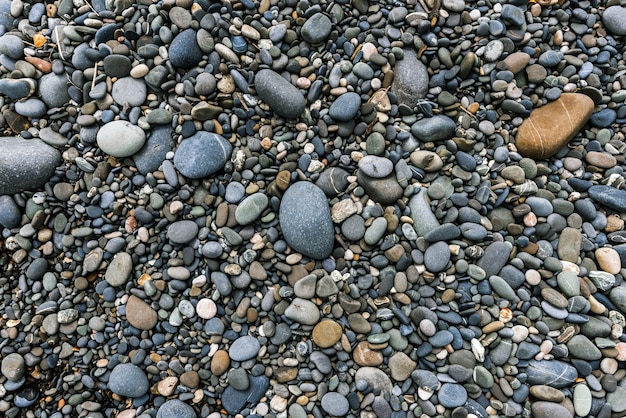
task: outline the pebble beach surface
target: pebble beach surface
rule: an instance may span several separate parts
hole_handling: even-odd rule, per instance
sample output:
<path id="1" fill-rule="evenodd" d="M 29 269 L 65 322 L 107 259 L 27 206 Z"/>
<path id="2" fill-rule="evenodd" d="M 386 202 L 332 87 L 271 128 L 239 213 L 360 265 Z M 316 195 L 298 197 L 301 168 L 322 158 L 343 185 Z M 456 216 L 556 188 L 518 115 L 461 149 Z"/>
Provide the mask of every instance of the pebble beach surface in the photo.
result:
<path id="1" fill-rule="evenodd" d="M 0 0 L 0 417 L 70 418 L 369 417 L 392 418 L 580 417 L 617 418 L 626 416 L 626 157 L 626 2 L 614 0 L 476 0 L 259 0 L 63 0 L 40 2 Z"/>

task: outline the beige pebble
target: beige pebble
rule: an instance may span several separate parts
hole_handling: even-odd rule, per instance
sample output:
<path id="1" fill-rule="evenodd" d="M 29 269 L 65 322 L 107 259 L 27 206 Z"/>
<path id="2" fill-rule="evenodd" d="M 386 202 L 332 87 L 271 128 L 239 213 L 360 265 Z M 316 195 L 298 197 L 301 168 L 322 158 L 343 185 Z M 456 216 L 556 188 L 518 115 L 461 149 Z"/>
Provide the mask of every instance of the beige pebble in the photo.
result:
<path id="1" fill-rule="evenodd" d="M 619 255 L 616 250 L 608 247 L 604 247 L 596 250 L 595 253 L 596 260 L 603 271 L 613 274 L 619 274 L 621 267 L 621 260 Z"/>

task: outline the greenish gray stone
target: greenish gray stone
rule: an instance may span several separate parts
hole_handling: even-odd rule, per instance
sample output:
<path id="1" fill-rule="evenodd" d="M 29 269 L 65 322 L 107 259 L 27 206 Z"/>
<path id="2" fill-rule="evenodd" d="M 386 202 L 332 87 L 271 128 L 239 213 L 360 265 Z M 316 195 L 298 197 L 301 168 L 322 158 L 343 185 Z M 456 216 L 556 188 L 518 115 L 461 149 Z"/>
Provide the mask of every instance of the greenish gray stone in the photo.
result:
<path id="1" fill-rule="evenodd" d="M 580 334 L 574 336 L 567 342 L 567 346 L 571 355 L 581 359 L 591 361 L 595 360 L 599 360 L 602 356 L 600 350 L 594 345 L 592 341 L 585 336 Z"/>
<path id="2" fill-rule="evenodd" d="M 237 207 L 235 214 L 235 220 L 241 225 L 246 225 L 255 221 L 267 207 L 270 202 L 265 194 L 259 192 L 246 197 Z"/>

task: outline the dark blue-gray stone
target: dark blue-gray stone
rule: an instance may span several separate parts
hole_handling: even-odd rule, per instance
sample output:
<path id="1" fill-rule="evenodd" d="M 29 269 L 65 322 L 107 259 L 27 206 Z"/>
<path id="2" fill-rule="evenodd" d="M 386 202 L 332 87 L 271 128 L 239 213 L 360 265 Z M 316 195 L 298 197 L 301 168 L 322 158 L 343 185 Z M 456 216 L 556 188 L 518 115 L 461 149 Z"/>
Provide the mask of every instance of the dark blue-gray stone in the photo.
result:
<path id="1" fill-rule="evenodd" d="M 456 129 L 456 125 L 454 121 L 446 116 L 440 115 L 436 115 L 429 118 L 424 118 L 414 123 L 411 127 L 411 133 L 420 140 L 426 142 L 446 140 L 453 137 Z"/>
<path id="2" fill-rule="evenodd" d="M 13 228 L 19 225 L 21 220 L 21 213 L 19 208 L 11 196 L 7 195 L 0 195 L 0 226 L 7 228 Z"/>
<path id="3" fill-rule="evenodd" d="M 343 192 L 347 189 L 349 183 L 348 181 L 349 173 L 341 168 L 336 167 L 332 167 L 324 170 L 320 175 L 316 183 L 317 187 L 318 185 L 328 197 L 334 197 Z"/>
<path id="4" fill-rule="evenodd" d="M 156 418 L 197 418 L 197 415 L 194 409 L 189 405 L 177 399 L 170 399 L 159 407 Z"/>
<path id="5" fill-rule="evenodd" d="M 150 134 L 141 150 L 134 155 L 133 158 L 136 166 L 140 173 L 147 174 L 157 170 L 165 159 L 168 152 L 171 151 L 172 129 L 170 125 L 155 125 L 150 129 Z"/>
<path id="6" fill-rule="evenodd" d="M 438 391 L 437 398 L 440 404 L 446 408 L 455 408 L 464 405 L 467 400 L 467 392 L 465 388 L 461 385 L 452 383 L 444 383 Z"/>
<path id="7" fill-rule="evenodd" d="M 283 235 L 288 244 L 295 250 L 313 259 L 323 259 L 329 256 L 333 249 L 334 239 L 334 230 L 327 198 L 320 188 L 309 182 L 297 182 L 289 187 L 285 193 L 281 202 L 279 212 L 279 220 Z"/>
<path id="8" fill-rule="evenodd" d="M 397 61 L 393 69 L 394 73 L 394 77 L 391 88 L 392 92 L 396 95 L 399 104 L 404 104 L 412 108 L 416 106 L 419 100 L 425 96 L 428 90 L 429 79 L 427 67 L 417 58 L 417 52 L 413 49 L 403 49 L 403 59 Z"/>
<path id="9" fill-rule="evenodd" d="M 512 4 L 505 4 L 502 8 L 501 15 L 504 21 L 507 23 L 520 27 L 525 23 L 525 18 L 524 13 L 522 9 Z"/>
<path id="10" fill-rule="evenodd" d="M 145 373 L 136 365 L 129 363 L 122 363 L 115 366 L 111 372 L 108 383 L 109 389 L 116 394 L 126 397 L 136 398 L 145 395 L 148 391 L 149 387 L 149 383 Z"/>
<path id="11" fill-rule="evenodd" d="M 66 74 L 58 75 L 53 73 L 49 73 L 41 77 L 39 81 L 39 86 L 38 93 L 41 98 L 49 108 L 64 106 L 69 100 L 68 87 L 68 80 Z"/>
<path id="12" fill-rule="evenodd" d="M 235 390 L 231 385 L 226 388 L 221 396 L 222 405 L 227 412 L 232 415 L 238 414 L 247 404 L 254 405 L 264 396 L 269 386 L 269 379 L 264 376 L 250 376 L 250 384 L 248 389 L 244 391 Z"/>
<path id="13" fill-rule="evenodd" d="M 461 230 L 455 225 L 451 223 L 445 223 L 426 233 L 424 237 L 426 241 L 431 242 L 446 241 L 456 239 L 461 235 Z"/>
<path id="14" fill-rule="evenodd" d="M 559 51 L 549 50 L 540 55 L 538 59 L 539 64 L 545 67 L 552 67 L 556 66 L 560 62 L 564 55 Z"/>
<path id="15" fill-rule="evenodd" d="M 452 342 L 454 336 L 450 331 L 446 330 L 441 330 L 427 340 L 434 347 L 444 347 Z"/>
<path id="16" fill-rule="evenodd" d="M 258 72 L 255 77 L 255 89 L 260 98 L 273 110 L 280 115 L 286 118 L 297 118 L 304 110 L 306 103 L 304 98 L 297 88 L 279 74 L 269 69 L 265 69 Z"/>
<path id="17" fill-rule="evenodd" d="M 11 58 L 16 60 L 21 59 L 24 55 L 24 47 L 25 45 L 21 38 L 12 34 L 8 34 L 0 37 L 0 54 L 3 54 Z"/>
<path id="18" fill-rule="evenodd" d="M 200 179 L 214 174 L 223 169 L 226 162 L 230 159 L 232 151 L 232 146 L 228 141 L 219 135 L 208 132 L 200 132 L 182 141 L 175 153 L 174 158 L 174 162 L 180 173 L 186 177 L 193 179 Z"/>
<path id="19" fill-rule="evenodd" d="M 511 340 L 502 340 L 498 346 L 493 349 L 489 352 L 489 356 L 494 365 L 499 366 L 506 364 L 511 354 L 513 346 Z"/>
<path id="20" fill-rule="evenodd" d="M 338 97 L 332 104 L 329 109 L 329 115 L 334 119 L 340 121 L 347 121 L 355 118 L 359 110 L 361 103 L 360 95 L 354 92 L 348 92 Z"/>
<path id="21" fill-rule="evenodd" d="M 626 35 L 626 8 L 619 5 L 614 5 L 605 9 L 602 15 L 602 20 L 606 28 L 613 34 L 622 36 Z"/>
<path id="22" fill-rule="evenodd" d="M 527 383 L 535 385 L 540 385 L 544 384 L 558 388 L 562 388 L 573 384 L 578 376 L 577 370 L 572 366 L 564 362 L 556 360 L 530 360 L 526 370 L 527 376 Z"/>
<path id="23" fill-rule="evenodd" d="M 359 185 L 363 187 L 365 191 L 373 201 L 384 204 L 392 204 L 402 197 L 403 191 L 402 187 L 399 184 L 395 175 L 395 173 L 383 178 L 374 178 L 367 175 L 360 169 L 357 172 L 357 181 Z"/>
<path id="24" fill-rule="evenodd" d="M 15 102 L 15 111 L 19 114 L 26 117 L 37 118 L 43 117 L 47 112 L 47 108 L 45 104 L 42 100 L 35 98 L 29 98 L 22 101 Z"/>
<path id="25" fill-rule="evenodd" d="M 202 58 L 203 53 L 198 44 L 197 39 L 197 32 L 193 29 L 187 29 L 177 35 L 172 41 L 168 50 L 169 58 L 171 63 L 174 67 L 186 69 L 192 68 L 198 64 Z"/>
<path id="26" fill-rule="evenodd" d="M 239 338 L 232 343 L 229 349 L 229 355 L 232 360 L 239 361 L 245 361 L 254 358 L 258 353 L 260 348 L 260 344 L 257 339 L 248 335 L 246 335 Z"/>
<path id="27" fill-rule="evenodd" d="M 12 26 L 14 19 L 11 13 L 11 4 L 12 0 L 0 0 L 0 34 L 3 34 L 9 30 Z"/>
<path id="28" fill-rule="evenodd" d="M 20 137 L 0 137 L 0 195 L 19 193 L 26 190 L 35 190 L 42 187 L 54 173 L 55 169 L 62 161 L 60 152 L 39 139 L 26 140 Z"/>
<path id="29" fill-rule="evenodd" d="M 507 262 L 511 250 L 509 244 L 502 242 L 494 242 L 486 248 L 482 257 L 478 260 L 477 265 L 485 271 L 487 278 L 492 275 L 498 274 Z"/>
<path id="30" fill-rule="evenodd" d="M 537 345 L 526 341 L 522 341 L 519 345 L 516 353 L 516 357 L 521 360 L 529 360 L 533 358 L 540 351 L 540 347 Z"/>
<path id="31" fill-rule="evenodd" d="M 27 97 L 31 95 L 35 90 L 35 83 L 30 79 L 25 78 L 17 79 L 3 78 L 5 79 L 0 79 L 0 90 L 4 96 L 5 95 L 11 99 L 16 100 L 22 99 Z"/>
<path id="32" fill-rule="evenodd" d="M 302 38 L 309 43 L 318 43 L 326 39 L 329 35 L 332 29 L 332 23 L 329 17 L 320 12 L 308 18 L 302 27 L 301 32 Z"/>
<path id="33" fill-rule="evenodd" d="M 426 269 L 432 273 L 438 273 L 444 270 L 450 260 L 450 252 L 448 244 L 444 241 L 439 241 L 432 244 L 426 249 L 424 256 L 424 262 Z"/>
<path id="34" fill-rule="evenodd" d="M 595 185 L 588 188 L 589 197 L 593 199 L 594 201 L 617 211 L 624 212 L 626 211 L 626 191 L 614 188 L 610 186 L 602 185 Z"/>
<path id="35" fill-rule="evenodd" d="M 424 370 L 416 370 L 411 373 L 411 377 L 418 387 L 423 387 L 428 388 L 432 390 L 436 390 L 439 385 L 439 381 L 436 375 L 430 371 Z"/>
<path id="36" fill-rule="evenodd" d="M 321 405 L 323 410 L 332 416 L 343 416 L 347 414 L 350 408 L 347 398 L 343 395 L 337 392 L 328 392 L 321 398 Z"/>
<path id="37" fill-rule="evenodd" d="M 593 127 L 606 128 L 610 126 L 616 120 L 617 116 L 617 112 L 614 110 L 609 108 L 605 108 L 591 115 L 589 121 Z"/>

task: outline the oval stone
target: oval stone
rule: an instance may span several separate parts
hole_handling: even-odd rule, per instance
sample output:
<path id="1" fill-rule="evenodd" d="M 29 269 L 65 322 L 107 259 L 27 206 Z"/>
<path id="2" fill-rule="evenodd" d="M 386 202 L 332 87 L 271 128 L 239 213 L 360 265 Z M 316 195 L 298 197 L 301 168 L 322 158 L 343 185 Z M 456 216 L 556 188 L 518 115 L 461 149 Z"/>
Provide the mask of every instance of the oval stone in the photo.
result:
<path id="1" fill-rule="evenodd" d="M 108 123 L 99 129 L 96 140 L 98 145 L 102 151 L 114 157 L 121 158 L 131 156 L 140 150 L 143 146 L 145 142 L 146 136 L 145 132 L 141 128 L 127 121 L 117 120 Z"/>
<path id="2" fill-rule="evenodd" d="M 193 179 L 198 179 L 206 177 L 216 173 L 222 169 L 231 156 L 232 150 L 231 144 L 221 136 L 214 133 L 206 132 L 200 132 L 182 141 L 175 153 L 174 158 L 174 163 L 180 173 L 186 177 Z"/>
<path id="3" fill-rule="evenodd" d="M 314 259 L 322 259 L 328 257 L 332 251 L 334 242 L 334 231 L 327 199 L 324 193 L 320 188 L 309 182 L 298 182 L 289 187 L 285 193 L 281 202 L 279 213 L 280 224 L 285 240 L 294 250 Z"/>
<path id="4" fill-rule="evenodd" d="M 279 74 L 269 69 L 265 69 L 258 72 L 255 77 L 255 87 L 258 95 L 270 108 L 280 115 L 286 118 L 297 118 L 304 110 L 306 103 L 304 98 L 297 88 Z"/>
<path id="5" fill-rule="evenodd" d="M 55 169 L 62 161 L 60 152 L 39 139 L 26 140 L 19 137 L 0 137 L 0 195 L 5 195 L 17 193 L 27 190 L 35 190 L 42 187 L 54 173 Z"/>
<path id="6" fill-rule="evenodd" d="M 594 101 L 584 94 L 574 93 L 562 94 L 559 99 L 533 110 L 530 115 L 519 127 L 516 138 L 516 145 L 520 154 L 533 159 L 546 159 L 552 156 L 576 135 L 589 119 L 594 109 Z"/>
<path id="7" fill-rule="evenodd" d="M 269 201 L 266 195 L 260 192 L 249 196 L 242 201 L 237 207 L 235 214 L 236 221 L 241 225 L 246 225 L 255 221 L 267 207 L 269 203 Z"/>

